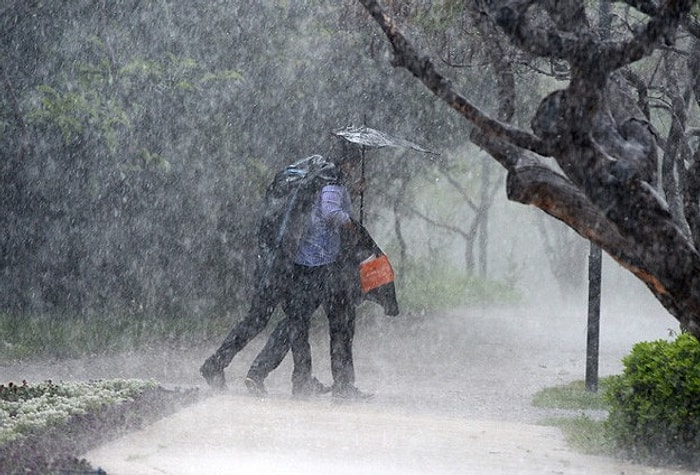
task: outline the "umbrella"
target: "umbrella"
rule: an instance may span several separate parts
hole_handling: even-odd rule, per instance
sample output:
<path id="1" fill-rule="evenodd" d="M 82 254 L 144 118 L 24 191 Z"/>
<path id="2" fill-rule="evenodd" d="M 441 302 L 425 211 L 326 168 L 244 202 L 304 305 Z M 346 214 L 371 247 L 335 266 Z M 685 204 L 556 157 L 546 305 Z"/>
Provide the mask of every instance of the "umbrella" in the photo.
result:
<path id="1" fill-rule="evenodd" d="M 414 150 L 432 155 L 439 155 L 439 153 L 430 150 L 408 140 L 398 137 L 364 126 L 359 127 L 353 126 L 349 126 L 342 129 L 336 130 L 334 134 L 343 138 L 350 142 L 365 146 L 379 148 L 384 147 L 405 148 Z"/>
<path id="2" fill-rule="evenodd" d="M 344 128 L 336 130 L 334 134 L 352 143 L 361 145 L 361 156 L 362 160 L 361 173 L 363 181 L 365 177 L 364 148 L 369 147 L 379 148 L 386 147 L 410 149 L 431 155 L 440 155 L 439 153 L 430 150 L 406 139 L 388 134 L 366 126 L 348 126 Z M 364 205 L 364 192 L 360 192 L 360 223 L 363 223 Z"/>

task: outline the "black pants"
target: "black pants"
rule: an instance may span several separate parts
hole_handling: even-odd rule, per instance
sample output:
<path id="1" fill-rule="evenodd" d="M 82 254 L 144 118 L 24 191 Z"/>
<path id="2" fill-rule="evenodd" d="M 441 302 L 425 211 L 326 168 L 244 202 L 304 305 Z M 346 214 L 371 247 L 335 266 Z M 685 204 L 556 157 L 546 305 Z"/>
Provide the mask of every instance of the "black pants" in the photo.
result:
<path id="1" fill-rule="evenodd" d="M 310 380 L 312 372 L 312 365 L 309 341 L 309 329 L 311 317 L 317 308 L 322 305 L 329 321 L 331 369 L 335 386 L 354 384 L 354 370 L 352 348 L 355 324 L 355 310 L 344 284 L 340 278 L 340 269 L 336 264 L 317 267 L 295 266 L 292 276 L 292 284 L 286 294 L 283 306 L 286 316 L 273 331 L 264 347 L 251 366 L 248 376 L 262 380 L 281 363 L 291 347 L 295 364 L 292 379 L 294 388 L 300 388 Z"/>
<path id="2" fill-rule="evenodd" d="M 266 327 L 277 305 L 284 301 L 286 293 L 285 286 L 290 281 L 290 271 L 278 270 L 276 272 L 268 271 L 264 268 L 256 273 L 257 286 L 254 292 L 250 307 L 246 316 L 232 328 L 216 352 L 205 361 L 204 368 L 209 372 L 221 371 L 228 366 L 234 357 L 255 337 Z"/>

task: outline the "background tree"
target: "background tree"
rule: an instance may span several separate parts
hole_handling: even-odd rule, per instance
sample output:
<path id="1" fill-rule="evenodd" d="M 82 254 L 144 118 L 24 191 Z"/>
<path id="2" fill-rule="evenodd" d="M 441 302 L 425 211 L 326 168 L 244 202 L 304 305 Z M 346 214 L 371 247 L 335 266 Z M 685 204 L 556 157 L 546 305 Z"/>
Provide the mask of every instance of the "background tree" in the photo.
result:
<path id="1" fill-rule="evenodd" d="M 463 202 L 463 206 L 452 206 L 446 215 L 437 215 L 435 205 L 429 210 L 424 210 L 411 203 L 414 193 L 404 193 L 398 195 L 406 210 L 435 228 L 458 236 L 463 240 L 465 269 L 468 274 L 478 274 L 483 277 L 487 276 L 488 253 L 486 244 L 488 240 L 488 216 L 494 202 L 496 192 L 500 190 L 503 180 L 502 175 L 492 182 L 489 164 L 478 155 L 475 160 L 469 160 L 473 157 L 458 157 L 438 162 L 433 173 L 437 176 L 436 180 L 442 180 L 449 186 L 451 194 Z M 476 167 L 481 162 L 481 174 L 469 173 L 469 166 Z"/>
<path id="2" fill-rule="evenodd" d="M 545 251 L 547 262 L 561 294 L 565 299 L 576 295 L 582 288 L 585 280 L 587 256 L 589 248 L 581 237 L 569 228 L 564 226 L 559 222 L 545 219 L 543 215 L 538 215 L 535 220 Z"/>
<path id="3" fill-rule="evenodd" d="M 475 127 L 472 140 L 490 153 L 508 172 L 507 189 L 509 199 L 536 206 L 565 223 L 596 244 L 645 283 L 658 300 L 695 336 L 700 336 L 700 256 L 696 248 L 697 228 L 689 234 L 667 203 L 673 194 L 658 177 L 657 133 L 653 124 L 626 94 L 631 87 L 622 73 L 626 68 L 641 67 L 646 58 L 668 54 L 668 47 L 675 43 L 690 57 L 688 46 L 694 43 L 676 34 L 685 32 L 692 33 L 697 26 L 689 15 L 694 1 L 668 1 L 659 6 L 650 2 L 623 2 L 623 14 L 630 7 L 643 14 L 632 30 L 613 27 L 611 40 L 602 42 L 594 12 L 587 11 L 585 1 L 536 2 L 519 0 L 474 3 L 491 31 L 506 38 L 527 56 L 547 60 L 565 66 L 567 83 L 542 98 L 539 107 L 531 114 L 530 131 L 491 117 L 457 92 L 457 88 L 440 73 L 430 59 L 420 56 L 388 14 L 374 0 L 360 0 L 390 41 L 394 53 L 393 64 L 407 69 L 441 99 L 470 121 Z M 698 208 L 698 189 L 686 190 L 683 214 L 693 216 Z M 687 75 L 686 82 L 692 86 L 697 80 Z"/>

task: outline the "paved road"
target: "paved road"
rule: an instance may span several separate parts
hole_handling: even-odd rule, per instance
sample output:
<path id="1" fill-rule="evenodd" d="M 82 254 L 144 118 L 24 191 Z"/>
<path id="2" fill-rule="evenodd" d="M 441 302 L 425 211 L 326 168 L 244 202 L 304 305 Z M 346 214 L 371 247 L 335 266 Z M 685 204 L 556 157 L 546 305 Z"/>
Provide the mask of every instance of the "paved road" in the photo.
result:
<path id="1" fill-rule="evenodd" d="M 373 317 L 360 323 L 356 339 L 357 386 L 377 394 L 370 403 L 336 404 L 328 397 L 299 402 L 290 398 L 290 364 L 287 360 L 269 379 L 270 398 L 260 401 L 247 396 L 241 381 L 262 340 L 257 340 L 228 368 L 229 392 L 208 398 L 153 425 L 84 455 L 95 467 L 103 467 L 109 475 L 160 474 L 326 474 L 644 474 L 683 473 L 624 463 L 608 458 L 583 455 L 570 450 L 557 429 L 537 424 L 551 412 L 530 406 L 532 395 L 540 388 L 583 379 L 585 367 L 585 312 L 563 304 L 537 310 L 525 307 L 458 311 L 428 316 Z M 650 303 L 635 307 L 626 304 L 605 309 L 602 316 L 600 375 L 620 372 L 620 360 L 636 341 L 665 338 L 676 323 Z M 172 384 L 201 384 L 195 369 L 213 347 L 193 352 L 153 352 L 146 363 L 135 355 L 118 357 L 113 361 L 64 369 L 77 375 L 92 371 L 118 377 L 154 377 Z M 314 337 L 315 373 L 327 383 L 329 376 L 326 336 L 321 328 Z"/>
<path id="2" fill-rule="evenodd" d="M 136 433 L 131 434 L 87 454 L 87 459 L 106 470 L 109 475 L 294 474 L 382 474 L 534 474 L 659 474 L 672 472 L 619 462 L 608 458 L 582 455 L 569 450 L 558 430 L 550 427 L 500 421 L 487 421 L 461 417 L 437 415 L 429 411 L 415 412 L 399 407 L 389 408 L 372 404 L 337 405 L 327 400 L 301 402 L 279 397 L 258 402 L 242 396 L 224 395 L 210 398 Z"/>

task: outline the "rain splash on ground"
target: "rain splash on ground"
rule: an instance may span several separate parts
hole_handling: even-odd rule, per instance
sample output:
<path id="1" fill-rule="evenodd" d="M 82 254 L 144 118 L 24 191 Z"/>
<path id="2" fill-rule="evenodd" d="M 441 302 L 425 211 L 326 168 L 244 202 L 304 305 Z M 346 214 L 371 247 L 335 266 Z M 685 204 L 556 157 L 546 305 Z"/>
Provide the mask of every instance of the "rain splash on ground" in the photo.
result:
<path id="1" fill-rule="evenodd" d="M 583 379 L 585 372 L 586 308 L 560 304 L 539 307 L 525 306 L 460 310 L 429 315 L 373 316 L 360 321 L 354 345 L 358 387 L 376 394 L 373 401 L 341 405 L 327 396 L 304 402 L 290 398 L 290 358 L 266 381 L 271 397 L 261 401 L 248 396 L 242 381 L 248 366 L 264 342 L 262 335 L 237 357 L 226 371 L 230 389 L 224 394 L 210 394 L 196 371 L 205 357 L 216 348 L 210 345 L 194 350 L 167 350 L 3 369 L 10 378 L 68 380 L 103 378 L 153 378 L 169 386 L 200 386 L 209 397 L 150 426 L 84 454 L 90 463 L 111 475 L 231 473 L 339 474 L 484 473 L 494 474 L 676 473 L 578 453 L 569 448 L 558 429 L 537 424 L 554 412 L 531 407 L 532 395 L 541 388 Z M 654 301 L 623 303 L 604 306 L 601 319 L 600 376 L 621 372 L 621 359 L 637 341 L 665 338 L 678 326 Z M 330 382 L 326 328 L 320 327 L 314 336 L 314 373 L 325 382 Z"/>

